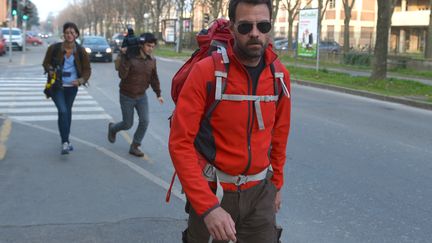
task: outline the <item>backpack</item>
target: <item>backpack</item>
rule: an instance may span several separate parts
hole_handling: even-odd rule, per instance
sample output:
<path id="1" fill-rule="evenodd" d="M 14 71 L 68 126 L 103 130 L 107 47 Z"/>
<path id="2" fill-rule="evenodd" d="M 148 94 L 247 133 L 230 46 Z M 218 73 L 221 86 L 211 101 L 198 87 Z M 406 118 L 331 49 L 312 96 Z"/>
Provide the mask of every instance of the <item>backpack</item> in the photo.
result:
<path id="1" fill-rule="evenodd" d="M 282 64 L 278 61 L 278 65 L 269 64 L 274 78 L 274 95 L 260 96 L 250 96 L 230 94 L 225 96 L 224 92 L 226 87 L 226 78 L 228 77 L 229 65 L 229 59 L 226 51 L 226 47 L 233 37 L 228 28 L 229 22 L 224 19 L 216 19 L 212 25 L 208 30 L 202 30 L 196 37 L 199 47 L 186 62 L 177 72 L 172 79 L 171 92 L 172 100 L 176 103 L 182 88 L 194 64 L 206 57 L 212 56 L 215 69 L 215 80 L 207 83 L 207 92 L 208 94 L 206 102 L 205 111 L 199 130 L 194 142 L 195 149 L 204 157 L 207 162 L 212 163 L 216 155 L 216 151 L 210 150 L 207 148 L 215 142 L 208 139 L 211 135 L 210 122 L 211 114 L 221 100 L 233 100 L 237 101 L 248 100 L 258 102 L 268 102 L 277 101 L 282 92 L 289 97 L 289 93 L 283 81 L 283 71 L 279 69 Z M 172 188 L 175 179 L 176 173 L 174 171 L 166 197 L 166 202 L 169 202 Z M 264 126 L 262 120 L 258 119 L 259 128 L 264 130 Z M 279 86 L 277 79 L 280 79 L 282 90 Z M 257 113 L 261 114 L 259 107 L 257 111 Z M 205 164 L 200 164 L 203 169 Z M 172 115 L 169 119 L 171 121 Z"/>
<path id="2" fill-rule="evenodd" d="M 208 56 L 219 47 L 226 47 L 227 43 L 233 39 L 233 37 L 228 28 L 229 21 L 224 19 L 216 19 L 209 29 L 203 29 L 196 37 L 199 48 L 192 54 L 190 59 L 180 68 L 174 76 L 172 80 L 171 93 L 172 98 L 175 104 L 177 103 L 178 97 L 186 79 L 195 63 Z"/>

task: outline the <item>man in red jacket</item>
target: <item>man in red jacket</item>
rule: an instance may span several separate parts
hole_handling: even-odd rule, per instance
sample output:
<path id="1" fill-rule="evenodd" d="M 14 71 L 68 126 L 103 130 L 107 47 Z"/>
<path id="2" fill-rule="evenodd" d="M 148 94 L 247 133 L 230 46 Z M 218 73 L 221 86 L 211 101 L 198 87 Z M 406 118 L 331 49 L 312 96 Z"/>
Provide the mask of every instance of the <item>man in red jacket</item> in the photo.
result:
<path id="1" fill-rule="evenodd" d="M 218 78 L 215 82 L 215 64 L 212 57 L 208 57 L 195 64 L 183 87 L 176 105 L 176 110 L 173 117 L 169 142 L 169 148 L 172 160 L 190 205 L 188 227 L 184 235 L 184 242 L 209 242 L 209 238 L 216 240 L 254 243 L 277 242 L 275 213 L 279 210 L 281 203 L 280 190 L 283 184 L 283 172 L 286 156 L 286 148 L 289 131 L 291 106 L 289 73 L 280 62 L 269 44 L 270 39 L 272 4 L 271 0 L 231 0 L 229 6 L 230 29 L 235 40 L 227 46 L 226 51 L 229 61 L 225 81 L 224 90 L 218 92 Z M 209 119 L 205 119 L 207 110 L 207 102 L 209 98 L 220 100 Z M 209 81 L 215 88 L 214 96 L 208 90 Z"/>

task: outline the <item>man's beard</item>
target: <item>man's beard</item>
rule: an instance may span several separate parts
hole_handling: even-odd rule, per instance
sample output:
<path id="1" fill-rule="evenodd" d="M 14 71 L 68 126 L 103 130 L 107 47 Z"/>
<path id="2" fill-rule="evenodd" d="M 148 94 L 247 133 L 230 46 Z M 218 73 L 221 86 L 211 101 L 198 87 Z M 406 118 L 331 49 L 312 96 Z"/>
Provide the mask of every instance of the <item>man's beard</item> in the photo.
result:
<path id="1" fill-rule="evenodd" d="M 244 45 L 245 46 L 237 44 L 240 42 L 236 42 L 237 49 L 239 53 L 238 53 L 241 57 L 243 59 L 250 59 L 257 58 L 261 57 L 264 53 L 265 49 L 266 49 L 268 44 L 267 43 L 263 43 L 257 39 L 251 39 Z M 254 48 L 252 49 L 248 47 L 251 45 L 259 45 L 262 47 L 258 49 Z"/>

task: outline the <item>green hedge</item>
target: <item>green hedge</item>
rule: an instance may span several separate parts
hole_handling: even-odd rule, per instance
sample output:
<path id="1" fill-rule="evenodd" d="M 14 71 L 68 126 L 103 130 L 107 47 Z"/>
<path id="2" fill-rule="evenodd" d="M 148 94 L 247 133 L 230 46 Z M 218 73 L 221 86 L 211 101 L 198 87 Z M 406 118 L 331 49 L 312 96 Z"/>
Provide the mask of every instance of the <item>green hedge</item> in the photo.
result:
<path id="1" fill-rule="evenodd" d="M 343 63 L 348 65 L 363 66 L 370 66 L 372 58 L 372 55 L 366 53 L 362 53 L 350 52 L 349 53 L 345 53 L 343 56 Z"/>

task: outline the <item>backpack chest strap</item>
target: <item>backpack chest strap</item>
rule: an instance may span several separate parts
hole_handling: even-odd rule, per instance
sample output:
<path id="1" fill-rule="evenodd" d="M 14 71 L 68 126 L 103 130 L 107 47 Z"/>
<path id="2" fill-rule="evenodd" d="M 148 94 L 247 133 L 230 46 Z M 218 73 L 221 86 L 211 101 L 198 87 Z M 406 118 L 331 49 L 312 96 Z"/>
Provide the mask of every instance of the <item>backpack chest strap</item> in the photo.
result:
<path id="1" fill-rule="evenodd" d="M 229 94 L 225 94 L 222 92 L 223 88 L 223 79 L 228 77 L 226 72 L 215 71 L 216 81 L 215 98 L 216 100 L 237 101 L 254 101 L 254 106 L 259 128 L 261 130 L 265 129 L 260 102 L 275 102 L 279 99 L 279 95 L 264 95 L 260 96 L 256 95 L 247 95 Z M 283 74 L 282 77 L 283 79 Z"/>

